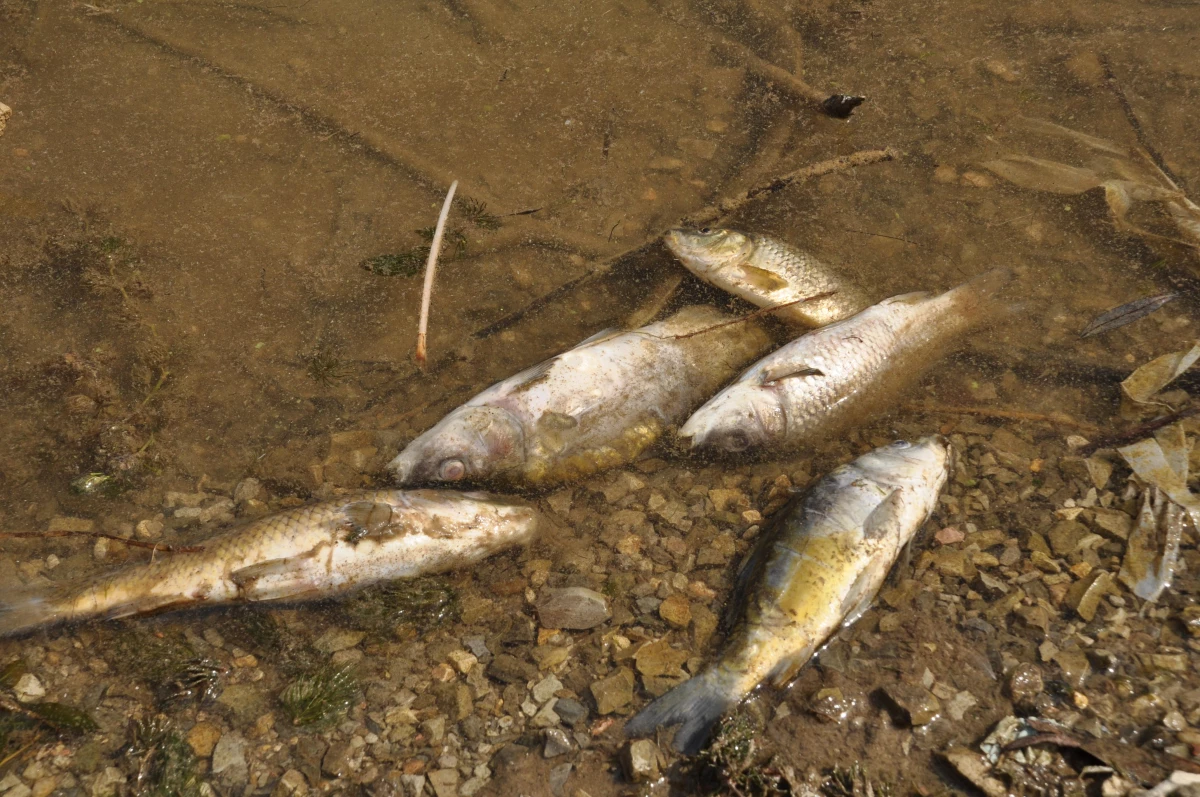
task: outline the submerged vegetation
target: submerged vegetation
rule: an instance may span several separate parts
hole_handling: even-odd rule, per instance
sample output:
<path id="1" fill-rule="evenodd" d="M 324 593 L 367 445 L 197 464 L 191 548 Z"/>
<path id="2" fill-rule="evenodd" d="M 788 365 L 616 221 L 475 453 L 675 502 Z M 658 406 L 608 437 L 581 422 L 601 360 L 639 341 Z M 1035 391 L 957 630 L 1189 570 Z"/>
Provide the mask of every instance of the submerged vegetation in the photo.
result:
<path id="1" fill-rule="evenodd" d="M 149 720 L 133 722 L 130 729 L 130 740 L 125 754 L 136 762 L 136 778 L 134 792 L 138 797 L 206 797 L 213 792 L 201 779 L 197 759 L 184 737 L 167 718 L 160 715 Z"/>
<path id="2" fill-rule="evenodd" d="M 360 264 L 364 269 L 378 275 L 408 277 L 414 276 L 422 270 L 428 259 L 435 228 L 431 226 L 415 230 L 424 243 L 400 252 L 383 254 L 364 259 Z M 503 225 L 500 217 L 487 211 L 487 202 L 461 197 L 454 201 L 453 207 L 461 219 L 478 229 L 487 232 L 499 229 Z M 452 226 L 444 232 L 444 258 L 451 259 L 465 255 L 469 246 L 469 239 L 462 226 Z"/>
<path id="3" fill-rule="evenodd" d="M 350 666 L 337 667 L 327 665 L 312 673 L 301 676 L 289 684 L 280 695 L 280 702 L 292 720 L 293 725 L 300 727 L 324 727 L 334 722 L 348 711 L 358 691 L 359 686 Z"/>
<path id="4" fill-rule="evenodd" d="M 399 580 L 368 587 L 337 604 L 337 610 L 352 627 L 374 634 L 389 634 L 401 625 L 410 625 L 421 631 L 454 621 L 459 613 L 459 603 L 456 593 L 441 578 L 431 577 Z"/>

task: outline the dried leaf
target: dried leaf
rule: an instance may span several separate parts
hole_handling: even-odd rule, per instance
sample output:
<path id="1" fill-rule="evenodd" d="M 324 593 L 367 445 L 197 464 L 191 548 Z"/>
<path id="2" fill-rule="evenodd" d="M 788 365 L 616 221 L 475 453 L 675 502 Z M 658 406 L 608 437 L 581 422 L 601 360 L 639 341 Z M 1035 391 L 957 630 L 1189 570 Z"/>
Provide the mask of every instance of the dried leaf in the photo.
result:
<path id="1" fill-rule="evenodd" d="M 1109 310 L 1094 319 L 1079 335 L 1082 339 L 1116 329 L 1140 319 L 1150 314 L 1178 297 L 1178 293 L 1167 293 L 1160 295 L 1142 298 L 1119 306 Z"/>
<path id="2" fill-rule="evenodd" d="M 1135 594 L 1147 601 L 1155 601 L 1170 584 L 1179 549 L 1184 523 L 1183 511 L 1187 513 L 1196 527 L 1200 529 L 1200 500 L 1187 489 L 1188 448 L 1181 425 L 1161 429 L 1155 437 L 1118 449 L 1138 478 L 1152 488 L 1147 492 L 1135 526 L 1131 531 L 1119 577 Z M 1171 500 L 1163 500 L 1159 491 Z"/>
<path id="3" fill-rule="evenodd" d="M 1138 368 L 1121 383 L 1122 391 L 1133 401 L 1139 403 L 1150 403 L 1150 399 L 1164 387 L 1185 371 L 1200 358 L 1200 341 L 1196 341 L 1189 349 L 1160 356 Z"/>
<path id="4" fill-rule="evenodd" d="M 1196 245 L 1200 245 L 1200 209 L 1186 199 L 1182 201 L 1171 201 L 1166 203 L 1167 210 L 1173 218 L 1177 227 L 1183 235 Z"/>
<path id="5" fill-rule="evenodd" d="M 983 167 L 1003 178 L 1024 188 L 1061 194 L 1076 195 L 1100 186 L 1104 183 L 1101 177 L 1091 170 L 1022 155 L 1013 155 L 983 163 Z"/>
<path id="6" fill-rule="evenodd" d="M 1046 120 L 1022 116 L 1017 119 L 1024 127 L 1032 132 L 1049 135 L 1056 135 L 1068 138 L 1078 143 L 1093 149 L 1124 157 L 1129 157 L 1127 149 L 1107 140 L 1071 129 Z"/>

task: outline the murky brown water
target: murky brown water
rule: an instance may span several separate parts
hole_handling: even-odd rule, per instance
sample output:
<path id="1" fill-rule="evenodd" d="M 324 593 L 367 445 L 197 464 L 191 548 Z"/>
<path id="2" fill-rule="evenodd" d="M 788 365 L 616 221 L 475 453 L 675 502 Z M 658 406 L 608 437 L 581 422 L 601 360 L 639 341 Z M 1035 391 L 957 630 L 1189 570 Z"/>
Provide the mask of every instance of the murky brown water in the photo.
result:
<path id="1" fill-rule="evenodd" d="M 333 631 L 368 631 L 351 646 L 318 645 L 324 657 L 355 665 L 360 687 L 345 721 L 317 732 L 295 730 L 277 697 L 296 672 L 236 614 L 189 614 L 60 630 L 0 642 L 0 667 L 20 657 L 53 699 L 92 711 L 101 729 L 57 744 L 21 729 L 0 748 L 0 796 L 137 794 L 137 756 L 122 755 L 129 721 L 164 709 L 135 653 L 157 638 L 232 666 L 222 699 L 167 710 L 207 769 L 220 738 L 223 772 L 202 774 L 221 795 L 363 790 L 368 794 L 458 793 L 602 795 L 697 788 L 691 775 L 633 786 L 619 773 L 620 721 L 668 683 L 633 663 L 642 643 L 665 639 L 686 654 L 686 672 L 703 662 L 737 562 L 779 476 L 801 486 L 875 443 L 942 430 L 960 447 L 961 466 L 949 495 L 875 609 L 833 643 L 786 693 L 756 700 L 776 766 L 818 770 L 859 761 L 909 794 L 971 789 L 938 755 L 952 745 L 972 745 L 1013 708 L 1006 680 L 1018 663 L 1038 663 L 1050 685 L 1035 709 L 1093 737 L 1197 760 L 1200 649 L 1178 619 L 1200 589 L 1195 531 L 1185 538 L 1181 570 L 1167 597 L 1140 617 L 1141 602 L 1119 586 L 1087 623 L 1066 604 L 1066 589 L 1096 567 L 1117 571 L 1125 542 L 1098 526 L 1096 506 L 1126 510 L 1124 465 L 1099 485 L 1071 459 L 1064 437 L 1124 430 L 1115 383 L 1136 365 L 1196 338 L 1194 250 L 1115 231 L 1099 191 L 1067 197 L 1015 188 L 979 166 L 990 158 L 1019 153 L 1085 166 L 1098 156 L 1067 139 L 1033 132 L 1022 117 L 1047 120 L 1130 147 L 1149 144 L 1184 191 L 1200 181 L 1196 4 L 1187 2 L 1102 3 L 706 2 L 228 2 L 145 0 L 90 4 L 0 0 L 0 100 L 14 110 L 0 141 L 0 441 L 0 531 L 78 527 L 175 544 L 212 533 L 177 508 L 192 501 L 217 519 L 254 510 L 233 496 L 243 478 L 259 479 L 269 509 L 382 481 L 381 467 L 410 439 L 478 390 L 600 330 L 649 311 L 680 270 L 654 237 L 692 212 L 812 162 L 887 146 L 903 157 L 805 181 L 746 205 L 724 224 L 773 234 L 838 265 L 879 299 L 902 291 L 945 288 L 996 265 L 1015 270 L 1027 311 L 937 368 L 912 399 L 934 405 L 1029 413 L 1035 420 L 904 410 L 802 456 L 746 464 L 687 461 L 662 448 L 652 458 L 536 499 L 554 525 L 536 546 L 439 581 L 457 594 L 457 619 L 367 628 L 336 606 L 261 613 L 304 645 Z M 467 244 L 440 268 L 430 327 L 431 371 L 412 364 L 420 276 L 379 276 L 359 267 L 364 259 L 418 247 L 451 180 L 502 222 L 492 231 L 457 216 Z M 62 578 L 148 555 L 114 541 L 104 552 L 83 538 L 0 539 L 0 584 Z M 546 586 L 590 586 L 612 597 L 613 618 L 590 632 L 541 633 L 530 599 Z M 1185 297 L 1129 328 L 1080 342 L 1077 332 L 1102 309 L 1175 287 Z M 849 121 L 827 118 L 755 64 L 797 69 L 812 86 L 869 97 Z M 917 684 L 962 710 L 913 729 L 886 695 Z M 592 685 L 626 669 L 635 675 L 632 700 L 601 716 Z M 94 471 L 113 477 L 116 495 L 78 495 L 71 482 Z M 685 595 L 693 618 L 672 629 L 656 601 Z M 568 703 L 550 722 L 531 699 L 536 684 Z M 729 300 L 687 278 L 672 302 Z M 1028 564 L 1046 534 L 1058 573 Z M 546 727 L 560 729 L 569 751 L 544 757 Z M 950 525 L 969 533 L 963 542 L 939 546 L 932 533 Z M 1140 207 L 1133 218 L 1174 237 L 1159 213 Z M 831 689 L 851 704 L 845 721 L 829 721 Z M 449 666 L 463 649 L 481 661 L 464 673 Z M 1143 132 L 1140 141 L 1113 88 L 1123 91 Z M 1076 501 L 1079 529 L 1060 526 Z M 1073 533 L 1102 539 L 1078 550 Z"/>

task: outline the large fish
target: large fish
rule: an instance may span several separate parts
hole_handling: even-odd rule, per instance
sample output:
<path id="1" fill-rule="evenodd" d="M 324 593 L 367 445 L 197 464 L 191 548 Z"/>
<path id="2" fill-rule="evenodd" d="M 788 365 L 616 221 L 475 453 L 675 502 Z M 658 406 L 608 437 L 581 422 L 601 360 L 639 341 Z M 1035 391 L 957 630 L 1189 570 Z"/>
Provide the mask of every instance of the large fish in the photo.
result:
<path id="1" fill-rule="evenodd" d="M 724 229 L 693 230 L 677 228 L 670 231 L 663 237 L 667 247 L 694 274 L 702 280 L 761 307 L 773 307 L 828 293 L 832 295 L 792 304 L 773 313 L 775 317 L 807 327 L 819 327 L 848 317 L 869 306 L 865 293 L 845 277 L 807 254 L 770 237 Z"/>
<path id="2" fill-rule="evenodd" d="M 421 490 L 367 492 L 266 516 L 208 541 L 200 552 L 178 553 L 81 580 L 36 587 L 0 588 L 0 637 L 48 625 L 91 618 L 115 618 L 179 608 L 227 603 L 322 598 L 384 580 L 416 576 L 471 564 L 507 547 L 530 541 L 538 521 L 534 509 L 479 493 Z"/>
<path id="3" fill-rule="evenodd" d="M 481 481 L 526 487 L 570 480 L 634 460 L 667 429 L 682 423 L 686 416 L 768 345 L 766 333 L 752 322 L 729 323 L 731 318 L 710 307 L 696 306 L 685 308 L 666 320 L 628 331 L 609 330 L 593 336 L 576 347 L 486 389 L 413 440 L 389 465 L 400 485 L 436 482 Z"/>
<path id="4" fill-rule="evenodd" d="M 912 293 L 889 298 L 845 320 L 805 334 L 760 360 L 693 414 L 680 430 L 680 436 L 693 447 L 736 453 L 754 449 L 794 449 L 839 432 L 870 415 L 886 409 L 961 339 L 965 332 L 996 317 L 1010 306 L 995 300 L 995 292 L 1009 280 L 1008 271 L 991 271 L 944 294 Z"/>
<path id="5" fill-rule="evenodd" d="M 702 747 L 715 721 L 765 680 L 782 687 L 839 628 L 855 621 L 869 606 L 899 553 L 930 515 L 948 475 L 949 451 L 941 438 L 926 437 L 914 444 L 902 441 L 873 450 L 822 478 L 801 503 L 786 508 L 747 562 L 739 579 L 746 590 L 743 615 L 716 662 L 645 707 L 625 728 L 629 736 L 647 735 L 659 727 L 683 723 L 674 737 L 675 748 L 691 755 Z"/>

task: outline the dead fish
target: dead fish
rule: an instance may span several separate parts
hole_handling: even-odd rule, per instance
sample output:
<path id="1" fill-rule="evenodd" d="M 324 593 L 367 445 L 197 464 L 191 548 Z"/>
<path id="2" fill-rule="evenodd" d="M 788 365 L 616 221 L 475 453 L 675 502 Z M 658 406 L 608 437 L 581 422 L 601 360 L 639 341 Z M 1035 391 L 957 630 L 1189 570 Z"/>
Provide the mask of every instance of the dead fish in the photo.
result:
<path id="1" fill-rule="evenodd" d="M 674 738 L 675 748 L 692 755 L 702 747 L 714 723 L 765 680 L 778 687 L 791 680 L 838 628 L 852 623 L 868 608 L 900 552 L 933 511 L 948 474 L 949 451 L 941 437 L 926 437 L 914 443 L 900 441 L 874 450 L 826 475 L 803 500 L 780 512 L 780 519 L 743 566 L 738 583 L 746 590 L 740 620 L 719 658 L 699 673 L 648 705 L 624 727 L 630 736 L 646 735 L 661 727 L 682 723 Z"/>
<path id="2" fill-rule="evenodd" d="M 486 389 L 412 441 L 389 465 L 400 485 L 435 482 L 482 481 L 524 487 L 567 481 L 634 460 L 668 428 L 676 425 L 767 345 L 768 339 L 762 328 L 751 322 L 727 323 L 732 319 L 709 306 L 686 307 L 668 319 L 630 331 L 606 330 L 586 340 L 576 347 Z"/>
<path id="3" fill-rule="evenodd" d="M 819 327 L 848 317 L 869 306 L 865 294 L 843 277 L 811 256 L 777 240 L 761 235 L 741 233 L 733 230 L 704 228 L 700 230 L 674 229 L 666 233 L 664 241 L 669 249 L 694 274 L 702 280 L 761 307 L 772 307 L 823 294 L 832 295 L 791 305 L 772 314 L 776 317 L 808 327 Z"/>
<path id="4" fill-rule="evenodd" d="M 1080 338 L 1086 338 L 1116 329 L 1138 320 L 1156 311 L 1164 305 L 1178 298 L 1178 294 L 1173 292 L 1155 296 L 1142 298 L 1111 309 L 1097 317 L 1080 332 Z"/>
<path id="5" fill-rule="evenodd" d="M 533 508 L 480 493 L 419 490 L 367 492 L 266 516 L 209 541 L 200 552 L 180 553 L 77 581 L 12 589 L 0 587 L 0 637 L 44 626 L 93 618 L 116 618 L 166 610 L 230 603 L 323 598 L 385 580 L 411 577 L 469 565 L 507 547 L 530 542 L 538 522 Z"/>
<path id="6" fill-rule="evenodd" d="M 913 293 L 889 298 L 845 320 L 805 334 L 759 361 L 702 407 L 684 425 L 678 435 L 694 449 L 704 448 L 735 453 L 753 449 L 793 449 L 840 431 L 869 414 L 883 410 L 912 385 L 968 330 L 1012 307 L 995 300 L 995 292 L 1010 279 L 1007 271 L 992 271 L 943 294 Z"/>

